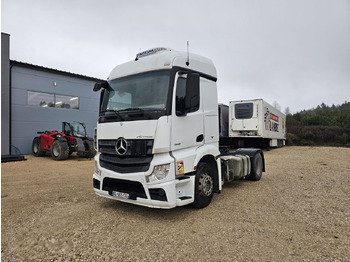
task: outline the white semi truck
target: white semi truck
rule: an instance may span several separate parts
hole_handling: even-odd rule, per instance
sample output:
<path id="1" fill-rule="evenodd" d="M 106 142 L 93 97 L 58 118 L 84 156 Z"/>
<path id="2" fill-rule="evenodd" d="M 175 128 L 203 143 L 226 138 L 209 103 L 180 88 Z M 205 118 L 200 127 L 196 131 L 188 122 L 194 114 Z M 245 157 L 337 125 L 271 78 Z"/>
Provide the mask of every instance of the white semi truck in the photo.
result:
<path id="1" fill-rule="evenodd" d="M 254 146 L 267 147 L 279 147 L 285 145 L 286 135 L 286 116 L 277 109 L 262 99 L 231 101 L 229 104 L 229 138 L 233 140 L 233 142 L 237 144 L 237 147 Z"/>
<path id="2" fill-rule="evenodd" d="M 232 153 L 222 153 L 219 149 L 219 129 L 216 68 L 211 60 L 191 53 L 175 51 L 167 48 L 155 48 L 138 53 L 135 60 L 119 65 L 112 70 L 107 81 L 94 84 L 94 91 L 101 91 L 99 118 L 96 131 L 96 146 L 99 152 L 95 158 L 95 170 L 93 176 L 93 189 L 100 196 L 121 201 L 154 208 L 172 208 L 189 204 L 201 209 L 210 204 L 214 193 L 220 193 L 225 182 L 244 178 L 256 181 L 260 179 L 265 168 L 264 155 L 260 149 L 240 149 Z"/>

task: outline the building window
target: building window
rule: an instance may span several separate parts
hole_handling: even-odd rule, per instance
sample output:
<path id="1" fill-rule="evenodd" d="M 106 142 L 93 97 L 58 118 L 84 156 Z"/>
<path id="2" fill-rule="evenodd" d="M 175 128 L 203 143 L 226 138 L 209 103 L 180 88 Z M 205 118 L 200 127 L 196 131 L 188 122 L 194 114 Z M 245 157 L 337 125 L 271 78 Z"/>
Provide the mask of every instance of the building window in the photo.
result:
<path id="1" fill-rule="evenodd" d="M 55 107 L 54 98 L 54 94 L 44 93 L 38 92 L 34 92 L 28 91 L 28 105 L 31 105 L 45 107 Z"/>
<path id="2" fill-rule="evenodd" d="M 45 93 L 39 92 L 28 91 L 28 105 L 38 106 L 43 107 L 52 107 L 70 109 L 79 109 L 79 97 L 66 96 L 62 95 Z"/>
<path id="3" fill-rule="evenodd" d="M 60 95 L 55 95 L 55 107 L 59 108 L 74 109 L 79 109 L 79 98 L 77 97 L 66 96 Z"/>

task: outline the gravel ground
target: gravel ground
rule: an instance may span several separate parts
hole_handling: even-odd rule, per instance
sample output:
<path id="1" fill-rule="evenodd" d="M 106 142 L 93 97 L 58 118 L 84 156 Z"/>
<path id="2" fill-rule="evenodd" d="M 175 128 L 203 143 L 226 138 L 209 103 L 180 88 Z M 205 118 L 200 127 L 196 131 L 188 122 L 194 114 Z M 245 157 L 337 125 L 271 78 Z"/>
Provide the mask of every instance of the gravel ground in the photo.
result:
<path id="1" fill-rule="evenodd" d="M 50 157 L 37 158 L 26 155 L 27 161 L 1 164 L 1 249 L 2 261 L 217 261 L 350 261 L 350 148 L 285 147 L 265 152 L 266 170 L 260 182 L 240 181 L 225 184 L 222 193 L 215 195 L 212 203 L 205 209 L 197 210 L 190 207 L 180 207 L 169 210 L 152 209 L 123 203 L 102 198 L 94 194 L 92 187 L 92 176 L 94 161 L 71 156 L 68 160 L 61 162 L 52 161 Z"/>

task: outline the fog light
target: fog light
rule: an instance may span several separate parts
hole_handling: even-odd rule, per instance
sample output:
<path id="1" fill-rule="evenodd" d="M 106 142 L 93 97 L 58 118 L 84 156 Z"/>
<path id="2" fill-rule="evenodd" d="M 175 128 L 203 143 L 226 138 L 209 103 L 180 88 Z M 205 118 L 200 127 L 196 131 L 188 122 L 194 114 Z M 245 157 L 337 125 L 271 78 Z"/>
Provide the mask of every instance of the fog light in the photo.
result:
<path id="1" fill-rule="evenodd" d="M 163 165 L 155 166 L 153 171 L 151 175 L 145 177 L 147 182 L 152 182 L 161 180 L 167 177 L 168 174 L 170 169 L 170 164 L 167 164 Z"/>
<path id="2" fill-rule="evenodd" d="M 94 171 L 96 175 L 100 177 L 101 176 L 101 172 L 98 166 L 98 164 L 96 160 L 95 161 L 95 167 Z"/>

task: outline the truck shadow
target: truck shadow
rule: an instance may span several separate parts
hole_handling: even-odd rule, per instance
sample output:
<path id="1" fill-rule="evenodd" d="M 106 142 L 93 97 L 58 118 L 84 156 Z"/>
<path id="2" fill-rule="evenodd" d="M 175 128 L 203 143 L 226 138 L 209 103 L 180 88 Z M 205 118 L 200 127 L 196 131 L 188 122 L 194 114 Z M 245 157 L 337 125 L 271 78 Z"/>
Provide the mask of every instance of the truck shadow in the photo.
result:
<path id="1" fill-rule="evenodd" d="M 132 217 L 140 217 L 148 219 L 146 220 L 163 221 L 176 221 L 190 217 L 195 216 L 199 213 L 213 212 L 213 209 L 217 208 L 216 205 L 220 203 L 220 199 L 227 194 L 232 194 L 231 191 L 234 191 L 242 187 L 248 186 L 254 182 L 247 180 L 238 180 L 236 181 L 226 182 L 220 194 L 215 194 L 211 203 L 208 207 L 201 209 L 194 208 L 190 205 L 176 207 L 171 209 L 165 209 L 151 208 L 113 200 L 107 199 L 103 199 L 103 201 L 99 206 L 107 212 L 111 213 L 116 216 L 125 215 Z"/>
<path id="2" fill-rule="evenodd" d="M 226 182 L 225 183 L 223 186 L 222 191 L 225 191 L 227 189 L 233 189 L 242 187 L 251 183 L 255 183 L 253 181 L 242 179 L 238 180 L 237 180 Z"/>
<path id="3" fill-rule="evenodd" d="M 189 205 L 180 207 L 176 207 L 171 209 L 164 209 L 152 208 L 136 205 L 130 203 L 126 203 L 107 199 L 101 204 L 101 208 L 113 213 L 125 213 L 132 216 L 138 216 L 147 217 L 147 219 L 157 220 L 161 220 L 163 221 L 167 219 L 173 220 L 185 216 L 191 213 L 199 210 Z"/>

